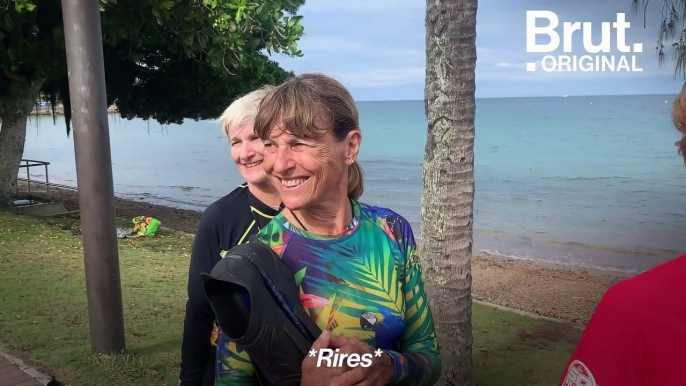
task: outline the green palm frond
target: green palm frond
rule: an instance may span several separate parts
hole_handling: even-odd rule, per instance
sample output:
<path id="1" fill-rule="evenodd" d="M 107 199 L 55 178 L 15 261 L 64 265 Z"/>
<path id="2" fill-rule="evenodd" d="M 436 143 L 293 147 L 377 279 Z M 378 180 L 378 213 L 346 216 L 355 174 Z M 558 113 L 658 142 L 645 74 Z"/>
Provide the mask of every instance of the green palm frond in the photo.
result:
<path id="1" fill-rule="evenodd" d="M 404 286 L 404 293 L 408 318 L 406 318 L 406 328 L 404 334 L 405 338 L 411 340 L 416 337 L 424 336 L 434 330 L 432 319 L 430 317 L 430 308 L 423 288 L 423 284 L 421 278 L 421 267 L 417 261 L 408 263 L 406 270 L 406 274 Z M 410 257 L 410 261 L 416 260 Z"/>

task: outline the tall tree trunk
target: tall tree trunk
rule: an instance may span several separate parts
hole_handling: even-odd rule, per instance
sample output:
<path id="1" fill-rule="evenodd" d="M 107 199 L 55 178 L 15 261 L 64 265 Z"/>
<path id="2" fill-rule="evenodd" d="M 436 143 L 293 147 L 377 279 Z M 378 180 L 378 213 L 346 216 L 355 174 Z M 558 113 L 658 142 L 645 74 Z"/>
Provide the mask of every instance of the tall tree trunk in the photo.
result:
<path id="1" fill-rule="evenodd" d="M 425 102 L 428 130 L 424 164 L 424 189 L 422 197 L 422 226 L 420 250 L 425 263 L 427 286 L 433 308 L 436 328 L 440 343 L 443 368 L 442 384 L 455 385 L 473 385 L 472 355 L 471 292 L 471 272 L 474 184 L 473 168 L 474 164 L 473 146 L 474 142 L 475 99 L 476 29 L 477 0 L 427 0 L 426 31 L 427 52 Z"/>
<path id="2" fill-rule="evenodd" d="M 24 149 L 26 134 L 26 128 L 28 117 L 32 110 L 43 82 L 41 79 L 30 82 L 15 75 L 9 80 L 5 92 L 0 98 L 0 206 L 9 203 L 11 199 L 17 192 L 17 176 Z"/>

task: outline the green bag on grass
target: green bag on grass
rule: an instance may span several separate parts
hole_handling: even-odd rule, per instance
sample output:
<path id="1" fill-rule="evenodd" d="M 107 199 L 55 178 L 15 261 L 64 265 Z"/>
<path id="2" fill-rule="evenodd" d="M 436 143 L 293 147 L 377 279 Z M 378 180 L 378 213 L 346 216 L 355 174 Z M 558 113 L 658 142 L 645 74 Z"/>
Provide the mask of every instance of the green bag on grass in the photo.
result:
<path id="1" fill-rule="evenodd" d="M 138 216 L 133 218 L 133 222 L 134 226 L 133 232 L 139 236 L 145 236 L 154 237 L 158 228 L 161 224 L 160 220 L 150 217 L 142 216 Z"/>

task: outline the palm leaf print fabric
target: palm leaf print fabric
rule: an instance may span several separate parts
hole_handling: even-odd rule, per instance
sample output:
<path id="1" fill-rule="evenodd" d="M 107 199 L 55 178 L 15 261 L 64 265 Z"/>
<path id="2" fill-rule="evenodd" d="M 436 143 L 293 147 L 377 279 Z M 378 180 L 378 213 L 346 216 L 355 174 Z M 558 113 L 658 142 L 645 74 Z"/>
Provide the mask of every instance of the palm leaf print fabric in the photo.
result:
<path id="1" fill-rule="evenodd" d="M 267 244 L 278 254 L 294 274 L 300 293 L 300 299 L 308 314 L 322 330 L 328 329 L 333 336 L 341 335 L 356 338 L 374 347 L 384 350 L 393 358 L 395 365 L 394 385 L 432 385 L 438 380 L 441 370 L 439 352 L 430 309 L 424 290 L 415 242 L 411 227 L 403 217 L 388 209 L 370 206 L 353 201 L 354 219 L 344 233 L 333 236 L 321 236 L 296 228 L 280 213 L 258 235 L 261 241 Z M 218 351 L 220 366 L 217 373 L 217 385 L 257 385 L 253 368 L 246 353 L 233 342 L 223 342 Z"/>

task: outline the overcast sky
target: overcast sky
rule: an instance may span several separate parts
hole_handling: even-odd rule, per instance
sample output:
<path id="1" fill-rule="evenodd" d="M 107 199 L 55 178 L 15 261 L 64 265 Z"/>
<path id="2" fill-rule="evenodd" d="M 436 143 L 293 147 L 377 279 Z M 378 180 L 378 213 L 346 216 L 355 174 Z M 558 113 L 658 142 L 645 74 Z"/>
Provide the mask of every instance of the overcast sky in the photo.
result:
<path id="1" fill-rule="evenodd" d="M 674 94 L 679 92 L 684 81 L 674 78 L 674 65 L 671 61 L 661 68 L 654 53 L 663 0 L 652 0 L 649 4 L 646 29 L 643 25 L 643 14 L 633 14 L 630 0 L 480 0 L 477 18 L 477 97 L 643 94 Z M 425 56 L 425 20 L 426 2 L 422 0 L 309 0 L 301 10 L 306 34 L 298 44 L 305 56 L 298 58 L 273 56 L 285 68 L 299 73 L 311 71 L 323 72 L 340 80 L 349 88 L 357 100 L 416 100 L 424 98 Z M 542 59 L 544 54 L 526 52 L 526 10 L 547 10 L 555 12 L 561 21 L 557 31 L 561 34 L 562 22 L 593 22 L 593 43 L 600 43 L 601 22 L 614 22 L 618 12 L 624 12 L 631 25 L 626 34 L 626 44 L 643 43 L 643 53 L 636 54 L 636 64 L 644 72 L 565 72 L 561 73 L 527 72 L 525 63 Z M 585 55 L 580 31 L 575 31 L 573 54 Z M 616 52 L 616 31 L 612 29 L 612 47 Z M 543 44 L 549 40 L 541 36 L 536 43 Z M 539 26 L 547 24 L 541 20 Z"/>

